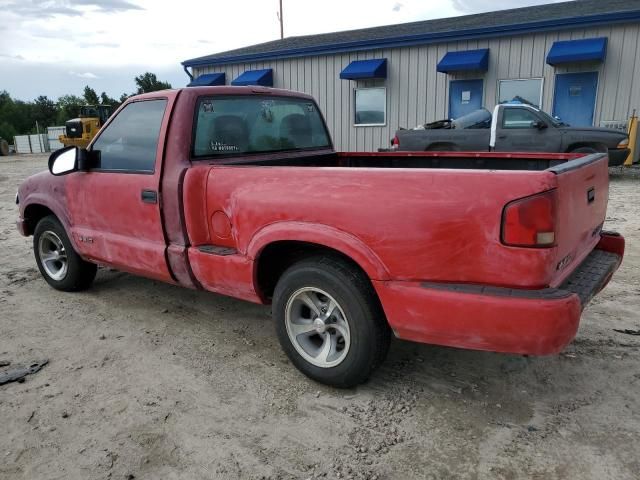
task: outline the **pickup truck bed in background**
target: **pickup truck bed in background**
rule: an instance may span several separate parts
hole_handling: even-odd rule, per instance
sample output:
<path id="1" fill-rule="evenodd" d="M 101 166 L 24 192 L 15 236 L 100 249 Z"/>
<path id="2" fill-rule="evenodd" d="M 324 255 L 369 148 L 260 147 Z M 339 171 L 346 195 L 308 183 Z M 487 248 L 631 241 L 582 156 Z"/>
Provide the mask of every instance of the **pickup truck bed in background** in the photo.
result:
<path id="1" fill-rule="evenodd" d="M 582 308 L 607 282 L 623 258 L 623 237 L 601 232 L 607 207 L 608 175 L 606 155 L 477 153 L 335 153 L 312 97 L 273 89 L 237 87 L 203 87 L 147 94 L 130 100 L 108 122 L 87 152 L 70 150 L 52 155 L 49 171 L 32 177 L 21 186 L 19 228 L 24 235 L 34 234 L 35 256 L 44 278 L 57 289 L 76 290 L 89 287 L 97 263 L 191 288 L 199 288 L 273 306 L 277 334 L 286 353 L 301 371 L 320 382 L 347 387 L 364 381 L 386 355 L 390 332 L 403 339 L 462 347 L 515 353 L 548 354 L 560 351 L 576 334 Z M 148 148 L 154 153 L 147 171 L 139 171 Z M 153 117 L 158 125 L 154 143 L 148 139 Z M 59 246 L 65 246 L 64 276 L 56 277 L 62 271 Z M 145 114 L 141 135 L 133 119 Z M 117 160 L 121 169 L 103 168 Z"/>

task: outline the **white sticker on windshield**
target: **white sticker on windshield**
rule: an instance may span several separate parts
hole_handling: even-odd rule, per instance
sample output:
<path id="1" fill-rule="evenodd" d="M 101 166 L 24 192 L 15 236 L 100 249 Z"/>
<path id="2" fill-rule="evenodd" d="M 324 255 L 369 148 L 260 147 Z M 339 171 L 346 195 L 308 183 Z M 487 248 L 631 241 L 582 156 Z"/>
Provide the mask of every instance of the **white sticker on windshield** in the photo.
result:
<path id="1" fill-rule="evenodd" d="M 306 108 L 309 113 L 314 112 L 314 105 L 310 103 L 308 104 L 306 104 Z"/>
<path id="2" fill-rule="evenodd" d="M 240 150 L 238 146 L 215 141 L 212 140 L 210 143 L 210 149 L 215 152 L 233 152 L 238 151 Z"/>

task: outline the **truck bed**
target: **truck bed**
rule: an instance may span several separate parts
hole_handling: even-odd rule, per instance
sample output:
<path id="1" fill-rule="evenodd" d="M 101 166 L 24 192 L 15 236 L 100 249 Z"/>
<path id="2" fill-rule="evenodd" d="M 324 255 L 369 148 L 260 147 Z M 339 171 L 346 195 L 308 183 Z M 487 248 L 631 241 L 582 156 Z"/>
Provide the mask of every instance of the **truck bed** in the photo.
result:
<path id="1" fill-rule="evenodd" d="M 340 152 L 323 155 L 300 155 L 285 157 L 246 159 L 238 161 L 230 160 L 224 164 L 235 164 L 277 166 L 341 167 L 368 168 L 408 168 L 431 169 L 465 169 L 490 170 L 543 171 L 566 163 L 585 155 L 583 154 L 557 153 L 532 153 L 464 152 L 403 152 Z"/>

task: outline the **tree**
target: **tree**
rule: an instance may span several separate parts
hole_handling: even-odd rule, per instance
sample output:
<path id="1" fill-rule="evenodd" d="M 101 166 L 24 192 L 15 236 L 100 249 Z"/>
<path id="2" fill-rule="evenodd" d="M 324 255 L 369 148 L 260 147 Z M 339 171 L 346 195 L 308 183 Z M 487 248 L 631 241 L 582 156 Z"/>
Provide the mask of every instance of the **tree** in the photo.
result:
<path id="1" fill-rule="evenodd" d="M 73 95 L 65 95 L 58 98 L 57 107 L 58 107 L 57 120 L 57 125 L 64 125 L 67 120 L 75 118 L 79 115 L 80 107 L 85 104 L 84 98 Z"/>
<path id="2" fill-rule="evenodd" d="M 88 86 L 85 86 L 84 91 L 84 98 L 86 105 L 99 105 L 100 101 L 98 96 L 94 89 Z"/>
<path id="3" fill-rule="evenodd" d="M 34 104 L 12 99 L 8 92 L 2 91 L 0 94 L 0 124 L 0 136 L 6 139 L 10 139 L 14 135 L 24 133 L 31 133 L 35 128 L 35 124 L 32 118 L 33 105 Z"/>
<path id="4" fill-rule="evenodd" d="M 156 75 L 150 72 L 145 72 L 144 74 L 135 77 L 135 82 L 138 87 L 137 93 L 139 94 L 168 89 L 172 88 L 170 83 L 161 81 L 157 79 Z"/>
<path id="5" fill-rule="evenodd" d="M 33 102 L 32 113 L 32 121 L 38 122 L 40 129 L 50 126 L 52 126 L 56 123 L 57 115 L 57 111 L 55 103 L 46 96 L 40 96 Z"/>
<path id="6" fill-rule="evenodd" d="M 100 96 L 100 103 L 103 105 L 110 105 L 114 107 L 115 109 L 119 105 L 120 101 L 119 103 L 116 99 L 110 97 L 104 92 L 102 92 Z"/>

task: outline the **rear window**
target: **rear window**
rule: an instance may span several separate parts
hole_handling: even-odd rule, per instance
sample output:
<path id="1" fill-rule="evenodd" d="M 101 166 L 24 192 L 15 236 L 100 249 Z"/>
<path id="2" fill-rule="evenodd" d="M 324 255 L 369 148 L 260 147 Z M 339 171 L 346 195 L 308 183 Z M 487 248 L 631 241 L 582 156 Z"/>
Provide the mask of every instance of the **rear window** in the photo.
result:
<path id="1" fill-rule="evenodd" d="M 289 97 L 257 96 L 218 96 L 199 99 L 193 149 L 194 157 L 228 156 L 237 154 L 312 149 L 330 147 L 330 140 L 320 114 L 314 102 L 310 100 Z"/>

